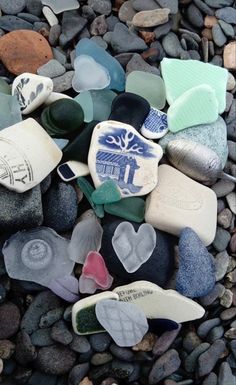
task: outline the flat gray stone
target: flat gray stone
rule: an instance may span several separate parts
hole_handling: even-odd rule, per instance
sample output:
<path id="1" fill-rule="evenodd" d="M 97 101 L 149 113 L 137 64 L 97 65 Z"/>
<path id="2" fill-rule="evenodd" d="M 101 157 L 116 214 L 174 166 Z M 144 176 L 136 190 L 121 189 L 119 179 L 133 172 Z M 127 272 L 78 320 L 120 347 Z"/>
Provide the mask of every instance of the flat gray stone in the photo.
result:
<path id="1" fill-rule="evenodd" d="M 200 377 L 202 377 L 210 373 L 214 368 L 217 362 L 220 358 L 223 352 L 225 351 L 226 347 L 225 342 L 222 340 L 217 340 L 212 344 L 208 350 L 201 354 L 198 360 L 198 373 Z"/>
<path id="2" fill-rule="evenodd" d="M 58 61 L 55 59 L 53 59 L 51 60 L 42 66 L 38 68 L 37 73 L 39 75 L 47 77 L 54 78 L 63 75 L 66 71 L 65 67 Z"/>
<path id="3" fill-rule="evenodd" d="M 215 238 L 213 242 L 213 245 L 215 249 L 219 252 L 225 251 L 230 241 L 231 237 L 229 232 L 224 229 L 220 227 L 217 227 Z"/>
<path id="4" fill-rule="evenodd" d="M 112 4 L 110 0 L 88 0 L 88 5 L 97 13 L 102 14 L 108 16 L 111 12 L 112 8 Z"/>
<path id="5" fill-rule="evenodd" d="M 150 65 L 143 59 L 141 55 L 137 54 L 134 54 L 131 59 L 128 63 L 126 67 L 126 73 L 127 75 L 133 71 L 142 71 L 152 73 L 158 75 L 160 75 L 160 72 L 158 68 Z"/>
<path id="6" fill-rule="evenodd" d="M 166 8 L 170 9 L 170 13 L 172 14 L 176 14 L 178 11 L 178 0 L 156 0 L 157 4 L 162 8 Z"/>
<path id="7" fill-rule="evenodd" d="M 162 45 L 167 55 L 173 58 L 180 58 L 180 56 L 183 51 L 183 49 L 177 36 L 174 32 L 170 32 L 166 35 L 165 35 L 162 41 Z"/>
<path id="8" fill-rule="evenodd" d="M 63 92 L 72 88 L 72 79 L 74 75 L 74 71 L 69 71 L 60 76 L 55 78 L 53 78 L 53 90 L 54 92 L 63 93 Z"/>
<path id="9" fill-rule="evenodd" d="M 154 10 L 160 8 L 160 7 L 156 1 L 154 0 L 144 0 L 146 1 L 140 0 L 131 0 L 132 6 L 134 10 L 138 12 L 141 11 Z"/>
<path id="10" fill-rule="evenodd" d="M 216 11 L 215 16 L 220 19 L 228 23 L 236 25 L 236 9 L 233 7 L 224 7 L 226 8 L 222 8 Z"/>
<path id="11" fill-rule="evenodd" d="M 0 0 L 0 8 L 2 11 L 3 12 L 8 15 L 15 15 L 20 12 L 25 8 L 26 2 L 25 0 L 16 0 L 12 1 L 6 0 Z"/>
<path id="12" fill-rule="evenodd" d="M 111 44 L 113 49 L 115 53 L 130 52 L 134 52 L 143 51 L 148 48 L 147 47 L 147 46 L 143 39 L 142 39 L 132 32 L 122 23 L 117 23 L 115 26 L 114 31 L 112 34 Z"/>
<path id="13" fill-rule="evenodd" d="M 223 362 L 220 366 L 218 381 L 219 384 L 222 385 L 236 385 L 236 377 L 233 376 L 232 371 L 228 362 Z"/>
<path id="14" fill-rule="evenodd" d="M 26 10 L 30 13 L 34 15 L 39 16 L 41 15 L 42 7 L 42 5 L 41 0 L 26 0 Z"/>
<path id="15" fill-rule="evenodd" d="M 10 32 L 11 31 L 20 30 L 24 29 L 25 30 L 33 30 L 33 24 L 30 23 L 13 15 L 5 15 L 0 17 L 0 28 L 1 28 L 6 31 Z"/>
<path id="16" fill-rule="evenodd" d="M 218 47 L 222 47 L 227 41 L 227 39 L 219 24 L 217 24 L 212 27 L 212 34 L 213 40 Z"/>
<path id="17" fill-rule="evenodd" d="M 87 20 L 79 15 L 77 11 L 76 10 L 74 11 L 67 11 L 63 13 L 62 24 L 62 32 L 59 39 L 60 43 L 60 45 L 64 47 L 83 30 L 87 23 Z"/>
<path id="18" fill-rule="evenodd" d="M 149 375 L 149 384 L 152 385 L 158 384 L 161 380 L 170 375 L 174 373 L 180 367 L 181 363 L 178 352 L 176 350 L 172 349 L 171 349 L 161 356 L 154 364 Z"/>

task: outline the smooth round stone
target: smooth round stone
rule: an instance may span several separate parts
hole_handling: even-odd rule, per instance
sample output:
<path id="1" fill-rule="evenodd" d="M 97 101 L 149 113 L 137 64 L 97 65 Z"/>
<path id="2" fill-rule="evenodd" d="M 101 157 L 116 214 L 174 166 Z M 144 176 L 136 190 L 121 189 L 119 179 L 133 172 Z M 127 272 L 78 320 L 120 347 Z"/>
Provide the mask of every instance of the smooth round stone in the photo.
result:
<path id="1" fill-rule="evenodd" d="M 0 0 L 0 7 L 2 11 L 6 14 L 10 14 L 15 15 L 20 12 L 25 8 L 26 2 L 25 0 L 16 0 L 12 1 L 4 0 Z"/>
<path id="2" fill-rule="evenodd" d="M 143 39 L 139 37 L 134 33 L 127 28 L 123 23 L 117 23 L 112 34 L 111 41 L 111 45 L 115 53 L 132 52 L 137 52 L 142 51 L 148 48 L 146 44 Z"/>
<path id="3" fill-rule="evenodd" d="M 94 90 L 86 91 L 82 92 L 73 99 L 79 103 L 84 113 L 84 122 L 90 122 L 93 120 L 102 121 L 108 119 L 111 112 L 112 101 L 116 98 L 116 93 L 112 91 L 107 89 L 101 90 Z"/>
<path id="4" fill-rule="evenodd" d="M 212 31 L 213 40 L 218 47 L 222 47 L 227 41 L 227 39 L 221 28 L 219 24 L 217 24 L 213 26 Z"/>
<path id="5" fill-rule="evenodd" d="M 59 375 L 65 374 L 70 371 L 74 365 L 76 360 L 76 354 L 67 347 L 60 345 L 54 345 L 52 346 L 44 347 L 39 350 L 37 360 L 36 358 L 37 366 L 41 372 L 52 374 Z"/>
<path id="6" fill-rule="evenodd" d="M 227 247 L 229 242 L 230 242 L 230 233 L 224 229 L 220 227 L 218 227 L 216 231 L 215 239 L 213 241 L 213 245 L 215 249 L 219 252 L 220 252 L 224 251 Z"/>
<path id="7" fill-rule="evenodd" d="M 22 30 L 32 30 L 34 25 L 25 20 L 13 15 L 5 15 L 0 17 L 0 28 L 1 28 L 5 31 L 9 31 Z"/>
<path id="8" fill-rule="evenodd" d="M 119 9 L 118 16 L 120 21 L 125 22 L 123 23 L 131 22 L 136 13 L 136 11 L 133 6 L 133 1 L 129 0 L 123 3 Z"/>
<path id="9" fill-rule="evenodd" d="M 235 70 L 236 68 L 236 42 L 234 41 L 232 42 L 231 42 L 224 47 L 224 51 L 223 55 L 224 61 L 224 67 L 228 69 Z"/>
<path id="10" fill-rule="evenodd" d="M 166 101 L 165 91 L 163 79 L 157 75 L 152 74 L 141 71 L 132 71 L 128 76 L 126 82 L 126 92 L 131 92 L 141 96 L 149 102 L 152 107 L 159 109 L 163 109 L 165 105 Z"/>
<path id="11" fill-rule="evenodd" d="M 62 138 L 67 135 L 76 130 L 79 130 L 83 122 L 84 118 L 84 114 L 82 109 L 80 105 L 73 100 L 67 99 L 61 99 L 56 101 L 49 106 L 44 109 L 41 116 L 41 120 L 43 127 L 48 131 L 49 135 Z"/>
<path id="12" fill-rule="evenodd" d="M 12 336 L 18 331 L 20 324 L 20 316 L 21 318 L 20 312 L 18 308 L 15 304 L 9 302 L 0 306 L 0 326 L 1 324 L 0 333 L 0 339 L 6 339 Z"/>
<path id="13" fill-rule="evenodd" d="M 141 127 L 147 116 L 150 110 L 150 105 L 147 100 L 140 96 L 134 93 L 126 92 L 125 93 L 118 95 L 113 101 L 111 108 L 111 113 L 108 120 L 113 120 L 132 125 L 135 128 L 140 132 Z"/>
<path id="14" fill-rule="evenodd" d="M 170 57 L 179 58 L 181 54 L 183 51 L 183 49 L 177 36 L 174 32 L 168 32 L 164 37 L 162 41 L 162 45 L 165 51 Z"/>
<path id="15" fill-rule="evenodd" d="M 112 340 L 109 334 L 107 333 L 98 333 L 90 336 L 90 343 L 92 347 L 95 352 L 105 352 L 108 348 L 111 343 Z"/>
<path id="16" fill-rule="evenodd" d="M 158 383 L 163 379 L 168 376 L 177 371 L 181 364 L 181 361 L 179 355 L 177 351 L 173 349 L 172 349 L 170 350 L 169 350 L 165 353 L 159 358 L 157 360 L 154 364 L 149 375 L 149 383 L 150 385 L 154 385 Z"/>
<path id="17" fill-rule="evenodd" d="M 142 11 L 135 14 L 132 20 L 132 24 L 136 27 L 140 27 L 147 28 L 154 27 L 165 23 L 168 22 L 168 16 L 170 12 L 171 11 L 167 8 L 162 8 L 164 9 L 158 9 L 146 11 Z"/>
<path id="18" fill-rule="evenodd" d="M 59 76 L 65 73 L 66 71 L 65 67 L 58 61 L 54 59 L 53 59 L 49 61 L 49 62 L 38 68 L 37 73 L 39 75 L 52 78 Z"/>
<path id="19" fill-rule="evenodd" d="M 33 31 L 23 30 L 16 30 L 18 31 L 13 31 L 1 37 L 0 42 L 0 56 L 1 60 L 8 70 L 12 73 L 16 75 L 26 72 L 32 73 L 36 73 L 37 69 L 41 66 L 46 63 L 53 58 L 52 50 L 47 41 L 42 35 L 38 33 Z"/>

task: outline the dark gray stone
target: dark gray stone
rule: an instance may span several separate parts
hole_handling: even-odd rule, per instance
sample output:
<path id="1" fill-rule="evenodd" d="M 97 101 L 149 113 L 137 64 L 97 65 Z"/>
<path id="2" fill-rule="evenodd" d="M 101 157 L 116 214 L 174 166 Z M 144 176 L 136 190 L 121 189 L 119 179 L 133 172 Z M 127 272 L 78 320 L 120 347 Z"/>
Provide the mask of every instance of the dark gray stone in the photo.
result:
<path id="1" fill-rule="evenodd" d="M 213 242 L 213 245 L 215 249 L 219 252 L 225 251 L 230 241 L 231 237 L 229 232 L 224 229 L 220 227 L 217 227 L 215 238 Z"/>
<path id="2" fill-rule="evenodd" d="M 60 345 L 52 345 L 54 346 L 44 347 L 39 349 L 38 354 L 36 361 L 37 368 L 44 373 L 46 373 L 58 375 L 62 375 L 67 373 L 71 370 L 75 363 L 76 359 L 76 354 L 67 347 Z"/>
<path id="3" fill-rule="evenodd" d="M 196 333 L 195 330 L 191 330 L 190 328 L 190 332 L 189 330 L 184 337 L 182 342 L 183 346 L 183 348 L 186 352 L 190 353 L 198 346 L 202 343 L 202 341 Z"/>
<path id="4" fill-rule="evenodd" d="M 60 45 L 64 47 L 81 32 L 87 23 L 86 19 L 80 16 L 76 10 L 71 10 L 73 11 L 67 11 L 63 13 L 62 24 L 62 32 L 59 39 L 60 43 Z"/>
<path id="5" fill-rule="evenodd" d="M 22 331 L 18 333 L 16 340 L 15 357 L 17 362 L 21 365 L 26 365 L 36 359 L 37 353 L 35 348 L 31 341 L 30 337 L 26 332 Z"/>
<path id="6" fill-rule="evenodd" d="M 232 371 L 228 363 L 227 362 L 223 362 L 220 366 L 219 374 L 218 379 L 218 383 L 221 385 L 235 385 L 236 383 L 236 377 L 233 376 Z"/>
<path id="7" fill-rule="evenodd" d="M 225 35 L 229 37 L 233 37 L 235 34 L 234 29 L 231 24 L 224 22 L 226 21 L 220 20 L 218 21 L 220 22 L 218 22 Z"/>
<path id="8" fill-rule="evenodd" d="M 34 300 L 28 308 L 25 313 L 22 319 L 21 325 L 21 329 L 28 333 L 29 334 L 31 334 L 38 329 L 41 316 L 46 313 L 50 310 L 60 307 L 61 302 L 59 298 L 54 294 L 50 291 L 43 291 L 36 296 Z"/>
<path id="9" fill-rule="evenodd" d="M 188 19 L 194 27 L 201 28 L 204 26 L 204 20 L 203 16 L 201 12 L 194 4 L 190 4 L 187 10 L 187 13 Z"/>
<path id="10" fill-rule="evenodd" d="M 39 185 L 26 192 L 20 194 L 16 192 L 10 190 L 0 185 L 0 230 L 4 231 L 11 230 L 17 230 L 29 228 L 36 227 L 41 225 L 43 221 L 43 217 L 41 195 L 41 190 Z"/>
<path id="11" fill-rule="evenodd" d="M 115 26 L 119 21 L 118 17 L 114 16 L 115 15 L 110 15 L 110 16 L 106 18 L 106 20 L 108 31 L 114 31 Z"/>
<path id="12" fill-rule="evenodd" d="M 68 329 L 66 324 L 65 321 L 61 320 L 60 320 L 54 324 L 51 331 L 51 338 L 55 341 L 59 343 L 64 345 L 68 345 L 72 342 L 73 338 L 72 334 L 71 333 Z"/>
<path id="13" fill-rule="evenodd" d="M 12 1 L 6 0 L 0 0 L 0 9 L 1 9 L 3 13 L 10 15 L 15 15 L 20 12 L 25 8 L 26 2 L 25 0 L 16 0 Z"/>
<path id="14" fill-rule="evenodd" d="M 0 306 L 0 339 L 6 339 L 12 336 L 18 331 L 20 324 L 20 318 L 21 318 L 19 309 L 16 305 L 10 302 L 6 303 L 5 303 Z"/>
<path id="15" fill-rule="evenodd" d="M 209 7 L 206 3 L 201 0 L 194 0 L 194 3 L 199 9 L 200 10 L 205 14 L 210 16 L 214 16 L 214 10 L 211 10 L 213 9 Z"/>
<path id="16" fill-rule="evenodd" d="M 216 374 L 212 372 L 212 373 L 209 374 L 204 380 L 202 384 L 203 385 L 217 385 L 217 380 L 218 382 L 217 376 Z"/>
<path id="17" fill-rule="evenodd" d="M 44 224 L 49 227 L 53 228 L 57 232 L 67 231 L 71 229 L 75 223 L 77 216 L 77 197 L 75 189 L 71 185 L 61 182 L 51 185 L 48 191 L 44 194 L 43 199 L 44 220 Z"/>
<path id="18" fill-rule="evenodd" d="M 213 327 L 221 325 L 220 324 L 220 318 L 214 318 L 205 321 L 198 327 L 197 332 L 198 336 L 201 338 L 206 338 L 207 335 Z"/>
<path id="19" fill-rule="evenodd" d="M 91 7 L 87 5 L 83 5 L 82 8 L 82 17 L 83 17 L 89 21 L 92 21 L 96 16 L 96 14 L 92 8 L 93 7 Z"/>
<path id="20" fill-rule="evenodd" d="M 217 8 L 221 8 L 227 6 L 231 6 L 233 4 L 234 0 L 204 0 L 210 7 Z"/>
<path id="21" fill-rule="evenodd" d="M 216 281 L 217 281 L 221 280 L 224 276 L 226 274 L 229 263 L 229 256 L 227 252 L 226 251 L 222 251 L 224 252 L 219 253 L 215 256 L 215 260 L 216 276 Z"/>
<path id="22" fill-rule="evenodd" d="M 108 48 L 108 45 L 104 39 L 100 36 L 94 36 L 90 39 L 93 41 L 98 45 L 103 48 L 106 49 Z"/>
<path id="23" fill-rule="evenodd" d="M 50 30 L 49 37 L 49 42 L 51 46 L 56 46 L 58 42 L 61 32 L 61 26 L 58 24 L 54 25 L 53 25 Z"/>
<path id="24" fill-rule="evenodd" d="M 74 333 L 72 342 L 70 344 L 70 348 L 74 351 L 78 353 L 82 354 L 90 352 L 91 346 L 88 340 L 85 336 L 75 335 Z"/>
<path id="25" fill-rule="evenodd" d="M 53 375 L 49 375 L 36 371 L 35 370 L 27 384 L 28 385 L 57 385 L 57 377 Z"/>
<path id="26" fill-rule="evenodd" d="M 180 361 L 179 355 L 177 351 L 173 349 L 171 349 L 162 355 L 154 364 L 149 375 L 149 383 L 150 385 L 154 385 L 158 383 L 160 381 L 173 373 L 178 370 L 181 364 L 181 359 Z"/>
<path id="27" fill-rule="evenodd" d="M 17 14 L 18 17 L 31 23 L 40 22 L 40 18 L 37 16 L 29 13 L 21 12 Z"/>
<path id="28" fill-rule="evenodd" d="M 158 1 L 152 0 L 144 0 L 146 1 L 140 0 L 136 0 L 132 1 L 132 6 L 137 12 L 141 11 L 154 10 L 160 8 L 160 7 L 157 2 Z"/>
<path id="29" fill-rule="evenodd" d="M 232 161 L 236 162 L 236 142 L 232 141 L 228 140 L 230 141 L 227 141 L 229 152 L 229 157 Z"/>
<path id="30" fill-rule="evenodd" d="M 134 365 L 131 363 L 130 363 L 116 359 L 111 363 L 111 376 L 113 376 L 119 379 L 125 379 L 129 378 L 132 374 L 134 370 Z"/>
<path id="31" fill-rule="evenodd" d="M 225 342 L 222 340 L 216 340 L 207 351 L 201 354 L 198 360 L 198 373 L 200 377 L 202 377 L 209 374 L 214 368 L 217 362 L 220 358 L 223 352 L 225 351 L 226 347 Z"/>
<path id="32" fill-rule="evenodd" d="M 158 39 L 162 37 L 167 35 L 171 29 L 172 25 L 172 21 L 171 20 L 166 23 L 158 26 L 154 29 L 155 36 L 157 40 Z"/>
<path id="33" fill-rule="evenodd" d="M 220 19 L 228 23 L 236 25 L 236 9 L 233 7 L 224 7 L 226 8 L 222 8 L 216 11 L 215 16 Z"/>
<path id="34" fill-rule="evenodd" d="M 164 49 L 168 56 L 175 58 L 180 58 L 180 54 L 182 53 L 183 49 L 181 46 L 180 42 L 177 35 L 173 32 L 169 32 L 163 39 L 162 41 L 162 45 Z"/>
<path id="35" fill-rule="evenodd" d="M 198 346 L 188 355 L 187 356 L 184 362 L 184 366 L 186 371 L 189 373 L 193 373 L 196 369 L 197 365 L 197 361 L 200 355 L 207 350 L 210 346 L 210 344 L 208 343 L 202 343 Z"/>
<path id="36" fill-rule="evenodd" d="M 91 364 L 95 366 L 98 366 L 106 364 L 112 361 L 113 360 L 113 356 L 109 353 L 108 352 L 104 352 L 102 353 L 96 353 L 92 356 L 91 360 Z"/>
<path id="37" fill-rule="evenodd" d="M 5 15 L 0 17 L 0 28 L 1 28 L 6 31 L 12 31 L 24 29 L 27 30 L 32 30 L 33 28 L 33 24 L 30 23 L 13 15 Z"/>
<path id="38" fill-rule="evenodd" d="M 223 47 L 227 40 L 227 39 L 221 28 L 219 24 L 217 24 L 212 27 L 212 34 L 214 43 L 219 47 Z"/>
<path id="39" fill-rule="evenodd" d="M 58 321 L 63 317 L 64 309 L 63 307 L 60 307 L 50 310 L 41 316 L 39 324 L 40 329 L 41 328 L 47 328 L 54 324 L 54 323 Z"/>
<path id="40" fill-rule="evenodd" d="M 225 292 L 225 288 L 222 284 L 218 283 L 217 283 L 213 289 L 209 294 L 205 296 L 200 298 L 200 301 L 201 305 L 205 306 L 209 306 L 210 305 L 218 298 L 222 296 L 223 296 L 224 292 Z"/>
<path id="41" fill-rule="evenodd" d="M 90 343 L 93 350 L 97 352 L 102 352 L 106 351 L 109 347 L 112 341 L 112 340 L 109 334 L 105 333 L 98 333 L 90 336 Z"/>
<path id="42" fill-rule="evenodd" d="M 220 326 L 217 326 L 213 328 L 212 328 L 207 337 L 207 341 L 212 344 L 215 341 L 223 337 L 224 333 L 224 327 L 222 325 L 218 325 Z"/>
<path id="43" fill-rule="evenodd" d="M 234 190 L 235 186 L 235 184 L 231 181 L 219 180 L 219 181 L 215 183 L 212 187 L 213 190 L 216 194 L 217 198 L 221 198 L 224 197 Z"/>
<path id="44" fill-rule="evenodd" d="M 130 52 L 135 52 L 142 51 L 148 48 L 147 47 L 147 46 L 143 39 L 142 39 L 132 32 L 122 23 L 117 23 L 112 34 L 111 44 L 113 49 L 115 53 Z"/>
<path id="45" fill-rule="evenodd" d="M 26 0 L 26 8 L 28 12 L 34 14 L 32 15 L 40 16 L 41 14 L 42 8 L 42 4 L 41 0 Z"/>
<path id="46" fill-rule="evenodd" d="M 233 354 L 236 360 L 236 340 L 232 340 L 230 343 L 230 346 Z"/>
<path id="47" fill-rule="evenodd" d="M 32 333 L 31 336 L 31 340 L 33 344 L 34 345 L 40 347 L 50 346 L 54 344 L 55 342 L 52 340 L 51 335 L 51 328 L 46 328 L 42 329 L 39 329 Z"/>
<path id="48" fill-rule="evenodd" d="M 133 71 L 140 71 L 152 73 L 158 75 L 160 75 L 160 72 L 158 68 L 150 65 L 142 58 L 142 56 L 138 54 L 134 54 L 131 59 L 128 63 L 126 67 L 126 73 L 127 75 Z"/>
<path id="49" fill-rule="evenodd" d="M 172 344 L 176 338 L 179 333 L 181 329 L 181 325 L 179 325 L 179 327 L 177 329 L 169 331 L 167 331 L 161 334 L 158 338 L 154 346 L 152 351 L 155 356 L 160 356 L 166 352 Z"/>
<path id="50" fill-rule="evenodd" d="M 134 358 L 134 354 L 130 349 L 122 347 L 120 347 L 113 343 L 110 347 L 110 350 L 113 356 L 117 358 L 129 362 L 127 361 L 132 361 Z"/>
<path id="51" fill-rule="evenodd" d="M 107 16 L 111 13 L 112 7 L 111 1 L 109 0 L 88 0 L 88 5 L 97 13 L 102 14 Z"/>
<path id="52" fill-rule="evenodd" d="M 88 373 L 89 369 L 89 365 L 88 363 L 84 363 L 82 364 L 81 364 L 74 366 L 72 370 L 70 371 L 68 381 L 68 385 L 78 385 L 86 375 Z"/>

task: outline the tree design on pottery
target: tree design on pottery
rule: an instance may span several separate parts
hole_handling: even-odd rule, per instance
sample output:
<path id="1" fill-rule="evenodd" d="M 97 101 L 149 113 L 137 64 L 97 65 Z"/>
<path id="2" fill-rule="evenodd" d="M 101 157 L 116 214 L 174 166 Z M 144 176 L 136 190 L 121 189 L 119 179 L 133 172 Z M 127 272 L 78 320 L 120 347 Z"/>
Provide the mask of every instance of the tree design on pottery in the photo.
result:
<path id="1" fill-rule="evenodd" d="M 31 92 L 28 98 L 26 99 L 25 95 L 24 97 L 24 92 L 27 94 L 25 91 L 25 85 L 27 85 L 29 83 L 30 79 L 28 78 L 22 78 L 18 84 L 17 85 L 14 91 L 14 96 L 15 94 L 17 98 L 20 105 L 21 112 L 22 111 L 23 111 L 28 107 L 26 106 L 30 105 L 43 90 L 44 86 L 43 87 L 43 83 L 38 84 L 35 91 L 31 91 Z"/>

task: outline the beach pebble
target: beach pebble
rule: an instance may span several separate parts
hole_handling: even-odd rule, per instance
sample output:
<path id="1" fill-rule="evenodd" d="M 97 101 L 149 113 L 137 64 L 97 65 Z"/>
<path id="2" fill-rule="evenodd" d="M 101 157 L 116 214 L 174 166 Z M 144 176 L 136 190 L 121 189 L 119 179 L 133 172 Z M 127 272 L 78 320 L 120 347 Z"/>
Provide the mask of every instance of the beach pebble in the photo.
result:
<path id="1" fill-rule="evenodd" d="M 60 345 L 51 345 L 53 346 L 43 347 L 39 349 L 38 354 L 36 361 L 39 370 L 40 370 L 44 373 L 54 374 L 57 375 L 61 375 L 69 372 L 72 368 L 75 363 L 76 359 L 76 354 L 67 347 Z"/>
<path id="2" fill-rule="evenodd" d="M 11 1 L 5 0 L 1 0 L 0 3 L 0 7 L 2 11 L 6 14 L 10 14 L 15 15 L 18 13 L 19 13 L 25 8 L 26 2 L 25 0 L 14 0 L 13 2 Z"/>
<path id="3" fill-rule="evenodd" d="M 10 302 L 6 303 L 5 303 L 0 306 L 0 326 L 1 324 L 0 333 L 0 339 L 4 339 L 8 338 L 12 336 L 18 331 L 20 324 L 20 318 L 21 318 L 19 309 L 16 305 Z"/>
<path id="4" fill-rule="evenodd" d="M 202 377 L 210 373 L 214 368 L 217 362 L 220 358 L 226 348 L 225 342 L 222 340 L 216 340 L 210 347 L 208 350 L 201 354 L 198 360 L 198 373 L 200 377 Z"/>
<path id="5" fill-rule="evenodd" d="M 58 61 L 56 59 L 52 59 L 47 63 L 37 69 L 37 74 L 45 77 L 54 78 L 63 75 L 66 71 L 65 67 Z"/>
<path id="6" fill-rule="evenodd" d="M 112 34 L 111 43 L 111 45 L 115 53 L 130 52 L 144 51 L 147 47 L 147 46 L 143 39 L 140 38 L 128 29 L 125 25 L 121 23 L 117 23 Z"/>
<path id="7" fill-rule="evenodd" d="M 227 248 L 229 241 L 230 243 L 231 236 L 230 238 L 230 233 L 224 229 L 220 227 L 217 227 L 215 238 L 213 241 L 213 245 L 218 252 L 222 252 L 223 251 Z"/>
<path id="8" fill-rule="evenodd" d="M 157 360 L 154 364 L 149 375 L 149 384 L 152 385 L 156 384 L 166 377 L 177 371 L 181 363 L 178 352 L 176 350 L 172 349 L 165 353 L 159 358 Z"/>

